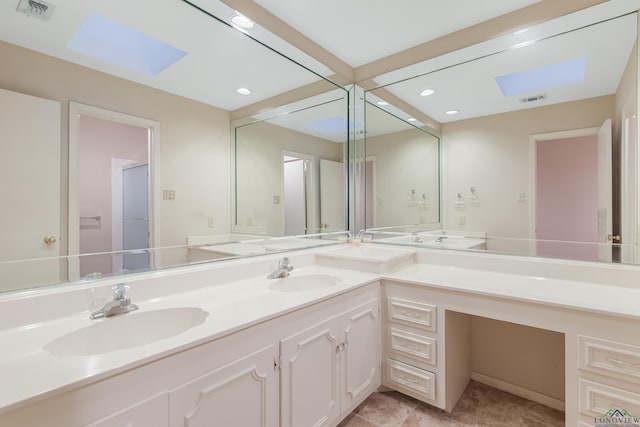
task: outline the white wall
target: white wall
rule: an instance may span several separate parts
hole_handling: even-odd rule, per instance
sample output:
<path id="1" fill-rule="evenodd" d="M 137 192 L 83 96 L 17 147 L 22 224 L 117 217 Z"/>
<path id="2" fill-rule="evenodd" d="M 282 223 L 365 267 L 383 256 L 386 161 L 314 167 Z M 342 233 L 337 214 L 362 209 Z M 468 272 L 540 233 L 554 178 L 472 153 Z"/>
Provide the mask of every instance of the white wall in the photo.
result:
<path id="1" fill-rule="evenodd" d="M 62 102 L 61 171 L 68 171 L 68 102 L 73 101 L 153 120 L 160 121 L 160 163 L 161 187 L 155 197 L 161 197 L 162 189 L 176 190 L 176 201 L 161 201 L 161 237 L 157 246 L 186 245 L 186 236 L 229 232 L 229 169 L 230 145 L 229 126 L 230 114 L 226 111 L 82 67 L 0 41 L 0 55 L 3 64 L 0 76 L 0 88 Z M 61 173 L 62 196 L 61 229 L 64 237 L 67 229 L 67 173 Z M 215 228 L 208 228 L 208 217 L 214 217 Z M 66 254 L 66 238 L 62 243 Z M 186 256 L 186 252 L 177 257 Z M 171 262 L 169 258 L 162 261 Z"/>
<path id="2" fill-rule="evenodd" d="M 607 119 L 615 116 L 615 96 L 604 96 L 590 99 L 447 123 L 442 126 L 443 166 L 443 228 L 479 231 L 485 231 L 489 237 L 529 238 L 529 203 L 532 195 L 528 194 L 529 184 L 529 135 L 600 126 Z M 462 210 L 453 204 L 457 192 L 468 194 L 470 187 L 476 187 L 479 198 L 477 203 L 466 203 Z M 521 203 L 517 199 L 520 192 L 525 192 L 525 201 Z M 460 224 L 463 216 L 465 225 Z"/>
<path id="3" fill-rule="evenodd" d="M 313 156 L 312 176 L 315 205 L 313 216 L 315 220 L 310 226 L 317 229 L 319 225 L 319 159 L 342 161 L 344 145 L 308 135 L 265 122 L 259 122 L 236 129 L 237 143 L 237 174 L 238 178 L 236 191 L 238 195 L 237 209 L 238 225 L 234 230 L 245 233 L 276 235 L 282 234 L 284 217 L 282 200 L 283 180 L 282 150 Z M 280 197 L 280 204 L 274 203 L 274 196 Z"/>
<path id="4" fill-rule="evenodd" d="M 375 211 L 375 227 L 382 227 L 415 224 L 438 223 L 438 139 L 415 128 L 403 131 L 374 137 L 366 137 L 366 158 L 375 158 L 375 194 L 373 203 Z M 419 207 L 417 203 L 409 203 L 408 197 L 412 189 L 416 191 L 417 200 L 425 193 L 429 202 L 426 208 Z"/>

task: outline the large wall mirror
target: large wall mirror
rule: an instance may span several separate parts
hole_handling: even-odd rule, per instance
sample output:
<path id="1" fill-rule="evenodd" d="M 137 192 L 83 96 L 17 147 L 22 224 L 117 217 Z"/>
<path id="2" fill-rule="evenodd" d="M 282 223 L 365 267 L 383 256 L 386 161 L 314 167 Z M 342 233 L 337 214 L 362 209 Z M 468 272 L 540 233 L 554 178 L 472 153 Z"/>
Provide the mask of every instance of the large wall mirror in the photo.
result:
<path id="1" fill-rule="evenodd" d="M 348 98 L 344 89 L 331 82 L 332 70 L 254 23 L 248 25 L 232 8 L 219 1 L 173 1 L 47 2 L 51 6 L 44 14 L 18 5 L 18 0 L 0 5 L 0 54 L 4 61 L 0 76 L 2 178 L 13 186 L 5 196 L 1 234 L 6 238 L 0 257 L 0 291 L 29 288 L 80 279 L 89 279 L 256 253 L 240 249 L 200 252 L 193 248 L 270 236 L 306 234 L 321 228 L 320 201 L 320 164 L 323 159 L 344 166 L 347 139 L 345 125 Z M 285 220 L 283 211 L 257 212 L 252 205 L 282 206 L 299 187 L 284 192 L 282 175 L 288 164 L 293 171 L 298 165 L 309 166 L 306 224 Z M 334 220 L 323 231 L 345 229 L 345 189 L 334 183 Z M 278 246 L 261 246 L 261 252 L 277 250 Z M 232 128 L 233 119 L 243 123 L 244 127 Z M 240 163 L 229 162 L 233 151 Z M 242 138 L 237 145 L 231 129 Z M 336 135 L 326 135 L 329 126 Z M 295 124 L 286 118 L 300 118 Z"/>
<path id="2" fill-rule="evenodd" d="M 468 247 L 498 252 L 604 261 L 636 262 L 638 222 L 636 125 L 638 73 L 637 14 L 632 2 L 606 2 L 597 6 L 505 36 L 374 78 L 366 100 L 380 108 L 405 108 L 420 113 L 426 129 L 440 133 L 442 148 L 442 209 L 441 229 L 405 241 L 447 248 L 447 234 L 471 237 Z M 399 218 L 394 225 L 406 230 L 421 222 L 415 219 Z M 399 178 L 392 182 L 406 199 L 408 189 Z M 399 177 L 408 165 L 402 163 L 395 166 Z M 392 224 L 374 222 L 367 228 L 386 227 Z M 402 120 L 417 120 L 405 113 L 396 113 Z M 378 124 L 366 119 L 367 131 Z M 449 239 L 453 248 L 462 243 Z"/>

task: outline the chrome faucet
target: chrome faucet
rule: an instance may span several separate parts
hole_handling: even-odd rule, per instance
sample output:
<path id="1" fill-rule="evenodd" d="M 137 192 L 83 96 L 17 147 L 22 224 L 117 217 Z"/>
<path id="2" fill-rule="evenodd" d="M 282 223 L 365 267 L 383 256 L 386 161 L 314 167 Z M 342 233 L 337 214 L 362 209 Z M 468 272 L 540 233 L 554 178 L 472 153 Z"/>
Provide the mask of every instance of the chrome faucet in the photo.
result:
<path id="1" fill-rule="evenodd" d="M 290 261 L 287 257 L 283 257 L 278 263 L 278 268 L 266 277 L 269 279 L 282 278 L 287 277 L 294 267 L 290 265 Z"/>
<path id="2" fill-rule="evenodd" d="M 442 235 L 438 237 L 435 241 L 439 243 L 441 243 L 448 238 L 446 237 L 448 236 Z"/>
<path id="3" fill-rule="evenodd" d="M 118 284 L 112 288 L 113 292 L 113 300 L 104 305 L 100 310 L 91 313 L 90 318 L 92 319 L 96 319 L 108 317 L 137 310 L 138 306 L 136 304 L 132 304 L 130 299 L 127 293 L 129 289 L 129 286 L 124 284 Z"/>

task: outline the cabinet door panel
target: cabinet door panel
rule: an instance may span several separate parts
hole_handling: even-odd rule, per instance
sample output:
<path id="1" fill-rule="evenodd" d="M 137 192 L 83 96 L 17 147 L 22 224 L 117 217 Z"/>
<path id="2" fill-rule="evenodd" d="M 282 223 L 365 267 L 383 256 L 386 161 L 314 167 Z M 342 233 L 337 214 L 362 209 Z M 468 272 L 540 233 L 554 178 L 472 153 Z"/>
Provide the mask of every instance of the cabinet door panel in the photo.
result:
<path id="1" fill-rule="evenodd" d="M 342 341 L 334 318 L 320 323 L 313 327 L 286 339 L 281 342 L 281 415 L 282 427 L 319 426 L 329 425 L 340 415 L 340 389 L 337 350 Z"/>
<path id="2" fill-rule="evenodd" d="M 136 403 L 123 410 L 86 425 L 86 427 L 159 427 L 168 426 L 168 396 L 166 392 L 158 395 L 141 402 Z"/>
<path id="3" fill-rule="evenodd" d="M 346 344 L 344 353 L 345 365 L 342 409 L 346 409 L 351 403 L 359 398 L 363 393 L 367 393 L 379 383 L 380 370 L 379 319 L 378 300 L 369 303 L 365 306 L 357 309 L 347 315 L 347 325 L 345 330 Z"/>
<path id="4" fill-rule="evenodd" d="M 274 368 L 274 361 L 277 354 L 276 345 L 271 345 L 235 362 L 207 374 L 172 391 L 170 397 L 170 410 L 171 426 L 192 427 L 209 427 L 213 425 L 245 427 L 274 427 L 278 426 L 277 400 L 278 396 L 277 379 Z"/>

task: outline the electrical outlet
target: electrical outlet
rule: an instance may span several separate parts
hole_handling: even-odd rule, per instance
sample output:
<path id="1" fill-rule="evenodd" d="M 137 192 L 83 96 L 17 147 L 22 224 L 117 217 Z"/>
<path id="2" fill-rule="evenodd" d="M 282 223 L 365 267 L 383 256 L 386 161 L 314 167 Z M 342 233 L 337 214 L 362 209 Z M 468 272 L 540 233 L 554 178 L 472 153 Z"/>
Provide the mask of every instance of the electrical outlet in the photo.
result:
<path id="1" fill-rule="evenodd" d="M 274 195 L 273 198 L 273 204 L 280 204 L 280 196 L 278 195 Z"/>
<path id="2" fill-rule="evenodd" d="M 175 200 L 175 190 L 163 190 L 163 200 Z"/>
<path id="3" fill-rule="evenodd" d="M 208 217 L 208 227 L 211 228 L 215 228 L 215 218 L 213 217 Z"/>
<path id="4" fill-rule="evenodd" d="M 459 217 L 459 225 L 464 226 L 462 225 L 466 225 L 466 217 L 463 215 Z"/>
<path id="5" fill-rule="evenodd" d="M 525 192 L 519 192 L 517 196 L 517 201 L 520 203 L 524 203 L 526 200 L 526 196 Z"/>

